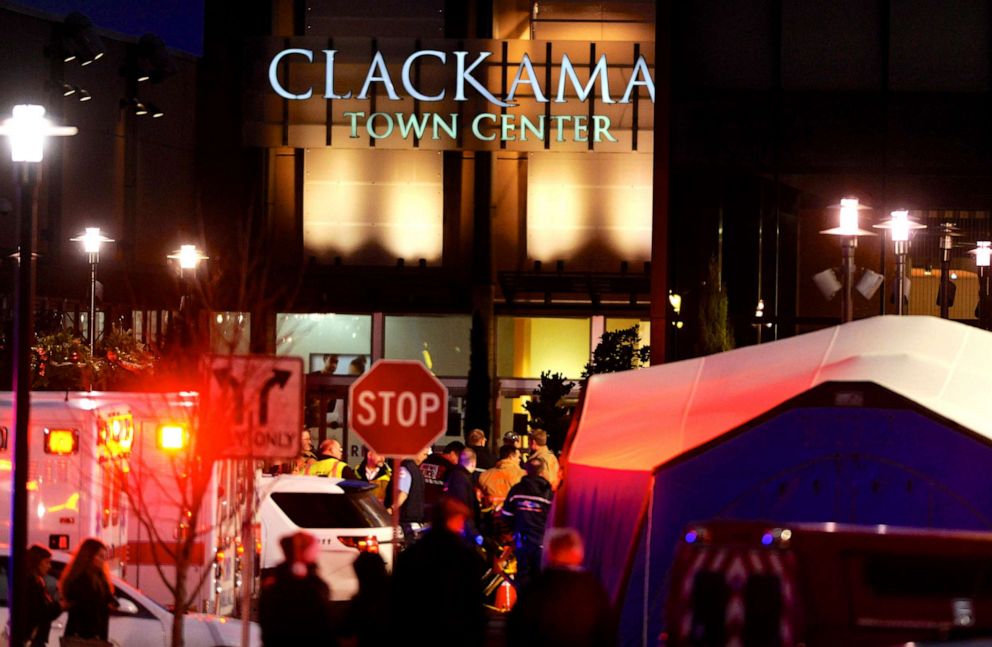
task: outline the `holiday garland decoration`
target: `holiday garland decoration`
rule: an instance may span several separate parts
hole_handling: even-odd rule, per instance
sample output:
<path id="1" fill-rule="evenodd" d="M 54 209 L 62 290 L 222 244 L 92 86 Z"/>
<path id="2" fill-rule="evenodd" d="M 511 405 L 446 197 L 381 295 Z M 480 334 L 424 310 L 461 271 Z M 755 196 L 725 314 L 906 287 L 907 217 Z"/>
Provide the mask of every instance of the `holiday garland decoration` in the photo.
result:
<path id="1" fill-rule="evenodd" d="M 91 355 L 85 342 L 70 330 L 38 335 L 31 351 L 31 382 L 33 390 L 125 390 L 137 386 L 140 381 L 151 376 L 158 359 L 147 346 L 136 339 L 132 331 L 115 328 L 97 344 L 95 356 Z"/>

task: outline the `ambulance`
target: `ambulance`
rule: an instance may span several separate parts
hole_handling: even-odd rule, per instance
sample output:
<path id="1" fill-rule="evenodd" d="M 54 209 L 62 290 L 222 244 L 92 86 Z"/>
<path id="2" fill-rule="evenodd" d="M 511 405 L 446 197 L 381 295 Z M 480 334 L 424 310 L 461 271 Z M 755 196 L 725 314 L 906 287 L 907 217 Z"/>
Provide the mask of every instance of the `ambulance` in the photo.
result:
<path id="1" fill-rule="evenodd" d="M 216 461 L 212 466 L 196 524 L 186 522 L 191 497 L 181 495 L 184 476 L 180 457 L 197 417 L 198 395 L 194 392 L 166 393 L 101 392 L 32 392 L 29 431 L 29 542 L 68 552 L 74 551 L 82 539 L 95 536 L 108 546 L 115 575 L 137 587 L 161 605 L 171 608 L 175 602 L 168 583 L 175 581 L 175 563 L 168 554 L 182 537 L 194 536 L 192 563 L 187 575 L 188 586 L 200 588 L 187 610 L 222 615 L 233 614 L 240 596 L 242 563 L 255 554 L 241 543 L 242 515 L 248 488 L 243 475 L 248 466 L 232 461 Z M 10 478 L 2 478 L 2 472 L 11 470 L 14 396 L 9 392 L 0 396 L 0 532 L 9 531 Z M 122 478 L 129 478 L 131 496 L 144 512 L 139 516 L 131 505 Z"/>
<path id="2" fill-rule="evenodd" d="M 126 403 L 108 398 L 101 401 L 66 393 L 32 393 L 28 434 L 29 454 L 28 479 L 28 541 L 61 551 L 74 551 L 86 537 L 97 537 L 108 547 L 111 570 L 119 576 L 124 572 L 123 559 L 128 538 L 127 510 L 120 480 L 120 462 L 126 460 L 133 446 L 135 430 L 133 417 Z M 9 537 L 15 403 L 13 393 L 0 393 L 0 534 Z"/>

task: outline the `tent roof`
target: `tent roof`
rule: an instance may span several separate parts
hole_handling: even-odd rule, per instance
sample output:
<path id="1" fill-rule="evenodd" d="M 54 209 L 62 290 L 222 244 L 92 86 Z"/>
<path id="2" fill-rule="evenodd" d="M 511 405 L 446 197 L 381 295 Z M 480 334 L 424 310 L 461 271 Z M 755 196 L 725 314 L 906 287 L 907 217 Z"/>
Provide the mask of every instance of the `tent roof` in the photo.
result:
<path id="1" fill-rule="evenodd" d="M 633 371 L 593 376 L 588 385 L 581 417 L 567 461 L 571 464 L 646 472 L 691 448 L 702 444 L 749 421 L 780 404 L 820 384 L 831 381 L 874 382 L 992 440 L 992 333 L 939 318 L 882 316 L 862 320 L 795 337 L 700 358 Z"/>

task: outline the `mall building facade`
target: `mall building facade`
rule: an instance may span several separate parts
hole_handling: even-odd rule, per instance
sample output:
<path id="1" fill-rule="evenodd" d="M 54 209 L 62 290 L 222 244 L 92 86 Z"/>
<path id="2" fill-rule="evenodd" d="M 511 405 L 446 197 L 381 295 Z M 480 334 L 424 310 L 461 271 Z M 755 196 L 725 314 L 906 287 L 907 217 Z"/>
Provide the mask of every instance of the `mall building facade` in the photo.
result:
<path id="1" fill-rule="evenodd" d="M 602 332 L 637 325 L 656 362 L 700 354 L 701 311 L 726 298 L 729 330 L 737 345 L 759 343 L 838 322 L 841 306 L 818 290 L 811 277 L 841 264 L 837 240 L 818 232 L 836 225 L 838 200 L 853 194 L 866 206 L 861 225 L 869 229 L 900 207 L 929 228 L 911 243 L 909 313 L 935 314 L 940 261 L 935 228 L 948 221 L 959 227 L 962 242 L 988 238 L 992 197 L 992 2 L 979 0 L 703 0 L 691 2 L 537 0 L 275 0 L 230 10 L 224 3 L 206 3 L 204 55 L 179 73 L 193 112 L 144 142 L 138 130 L 135 171 L 109 187 L 108 228 L 126 227 L 130 238 L 177 223 L 200 236 L 213 268 L 226 268 L 208 303 L 217 344 L 236 339 L 236 350 L 299 355 L 311 372 L 311 421 L 323 438 L 344 424 L 343 396 L 354 375 L 380 357 L 422 360 L 452 388 L 451 434 L 463 413 L 473 322 L 481 334 L 492 387 L 493 435 L 522 425 L 522 402 L 544 370 L 578 378 Z M 155 242 L 108 257 L 107 293 L 139 267 L 149 271 L 138 310 L 117 298 L 127 323 L 152 340 L 167 320 L 176 291 L 152 289 L 155 266 L 167 274 Z M 863 238 L 857 249 L 858 278 L 882 288 L 854 294 L 856 317 L 894 312 L 892 243 L 883 235 Z M 974 261 L 958 246 L 950 265 L 957 292 L 951 318 L 973 321 L 978 285 Z M 68 230 L 83 218 L 67 196 L 81 193 L 62 173 L 62 205 L 44 204 L 42 216 Z M 127 122 L 117 121 L 68 146 L 107 148 Z M 53 244 L 50 262 L 76 255 L 66 244 Z M 38 293 L 56 298 L 64 287 L 50 280 Z M 65 113 L 86 128 L 88 115 Z"/>

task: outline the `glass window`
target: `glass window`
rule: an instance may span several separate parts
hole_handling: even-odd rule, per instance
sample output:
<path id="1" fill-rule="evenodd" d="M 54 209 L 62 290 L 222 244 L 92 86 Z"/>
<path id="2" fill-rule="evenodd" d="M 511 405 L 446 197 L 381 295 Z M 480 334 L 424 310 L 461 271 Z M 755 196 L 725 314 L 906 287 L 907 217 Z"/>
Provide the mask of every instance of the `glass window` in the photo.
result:
<path id="1" fill-rule="evenodd" d="M 504 377 L 537 378 L 544 371 L 557 372 L 573 379 L 579 378 L 590 356 L 590 341 L 591 327 L 589 318 L 559 318 L 499 317 L 497 321 L 497 374 Z"/>
<path id="2" fill-rule="evenodd" d="M 210 340 L 212 352 L 220 354 L 246 354 L 250 352 L 250 313 L 238 312 L 217 312 L 212 316 L 210 332 Z"/>
<path id="3" fill-rule="evenodd" d="M 371 353 L 371 315 L 325 314 L 294 314 L 284 313 L 277 315 L 277 328 L 276 351 L 278 355 L 291 355 L 303 358 L 307 370 L 313 372 L 327 369 L 330 373 L 346 375 L 352 372 L 362 373 L 368 366 Z"/>
<path id="4" fill-rule="evenodd" d="M 424 362 L 436 375 L 447 376 L 466 376 L 469 368 L 469 348 L 471 324 L 471 316 L 465 316 L 386 316 L 385 321 L 385 357 L 389 359 L 410 359 Z"/>
<path id="5" fill-rule="evenodd" d="M 441 259 L 443 232 L 442 197 L 442 154 L 438 151 L 406 150 L 358 150 L 320 148 L 307 150 L 304 158 L 303 205 L 304 253 L 326 263 L 339 256 L 349 263 L 383 264 L 392 265 L 401 257 L 413 264 L 422 258 L 429 264 L 437 264 Z"/>
<path id="6" fill-rule="evenodd" d="M 388 526 L 391 522 L 381 505 L 375 497 L 373 488 L 362 492 L 343 494 L 290 492 L 272 492 L 272 500 L 289 518 L 293 523 L 302 528 L 366 528 Z"/>

